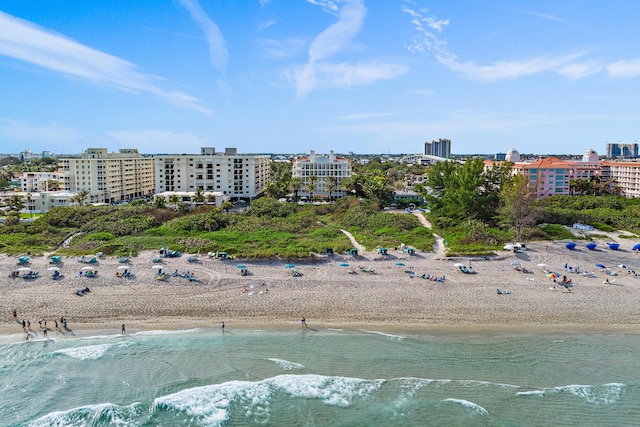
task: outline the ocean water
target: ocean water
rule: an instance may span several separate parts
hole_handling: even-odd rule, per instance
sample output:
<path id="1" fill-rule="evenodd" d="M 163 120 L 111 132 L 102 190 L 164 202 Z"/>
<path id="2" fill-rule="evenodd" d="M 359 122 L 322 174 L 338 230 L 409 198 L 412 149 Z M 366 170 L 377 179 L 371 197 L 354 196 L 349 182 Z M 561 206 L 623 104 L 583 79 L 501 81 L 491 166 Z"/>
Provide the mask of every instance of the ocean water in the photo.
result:
<path id="1" fill-rule="evenodd" d="M 235 330 L 227 324 L 228 332 L 196 330 L 174 332 L 160 331 L 135 334 L 12 342 L 0 339 L 0 426 L 256 426 L 549 426 L 615 426 L 640 425 L 640 334 L 434 334 L 424 333 L 390 334 L 372 330 L 315 329 L 280 331 Z"/>

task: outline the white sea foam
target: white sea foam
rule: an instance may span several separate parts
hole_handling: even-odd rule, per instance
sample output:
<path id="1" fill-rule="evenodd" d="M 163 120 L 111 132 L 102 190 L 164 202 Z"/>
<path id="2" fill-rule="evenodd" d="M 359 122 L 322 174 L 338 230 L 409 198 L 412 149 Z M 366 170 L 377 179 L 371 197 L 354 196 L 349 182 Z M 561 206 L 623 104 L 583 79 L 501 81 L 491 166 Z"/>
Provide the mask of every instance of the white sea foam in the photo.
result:
<path id="1" fill-rule="evenodd" d="M 343 330 L 345 329 L 334 328 L 327 328 L 327 330 L 341 332 L 345 331 Z"/>
<path id="2" fill-rule="evenodd" d="M 86 346 L 62 349 L 55 351 L 54 354 L 61 354 L 79 360 L 96 360 L 100 358 L 110 349 L 114 347 L 124 347 L 128 346 L 128 343 L 122 342 L 120 343 L 109 343 Z"/>
<path id="3" fill-rule="evenodd" d="M 397 340 L 397 341 L 405 339 L 406 337 L 398 335 L 396 335 L 385 333 L 378 331 L 374 331 L 370 330 L 360 329 L 360 331 L 365 332 L 371 334 L 375 334 L 380 335 L 392 340 Z"/>
<path id="4" fill-rule="evenodd" d="M 298 369 L 305 369 L 305 366 L 301 364 L 281 359 L 274 358 L 270 358 L 267 360 L 270 360 L 283 369 L 289 370 Z"/>
<path id="5" fill-rule="evenodd" d="M 570 393 L 571 394 L 584 399 L 590 403 L 597 403 L 612 404 L 619 400 L 620 396 L 626 387 L 626 385 L 621 383 L 609 383 L 597 386 L 595 385 L 571 385 L 555 387 L 553 390 L 560 392 Z"/>
<path id="6" fill-rule="evenodd" d="M 518 392 L 517 395 L 524 396 L 536 396 L 541 397 L 563 393 L 567 393 L 583 399 L 589 403 L 598 404 L 612 404 L 618 401 L 627 386 L 621 383 L 609 383 L 601 385 L 569 385 L 543 389 Z"/>
<path id="7" fill-rule="evenodd" d="M 448 398 L 443 400 L 445 402 L 451 402 L 455 403 L 460 404 L 468 408 L 472 409 L 477 413 L 481 415 L 489 415 L 489 413 L 486 409 L 479 405 L 469 401 L 462 399 Z"/>
<path id="8" fill-rule="evenodd" d="M 154 410 L 160 408 L 179 411 L 191 416 L 200 418 L 204 423 L 211 425 L 220 425 L 228 420 L 231 405 L 240 405 L 249 413 L 258 414 L 264 418 L 268 418 L 270 400 L 274 392 L 283 393 L 293 397 L 319 400 L 328 405 L 337 406 L 348 406 L 353 398 L 367 396 L 378 389 L 383 384 L 384 380 L 368 380 L 344 377 L 332 377 L 316 375 L 282 375 L 256 382 L 242 381 L 232 381 L 219 384 L 188 389 L 154 399 Z"/>
<path id="9" fill-rule="evenodd" d="M 516 394 L 520 396 L 537 396 L 541 397 L 545 396 L 546 392 L 543 390 L 532 390 L 528 391 L 524 391 L 518 392 Z"/>
<path id="10" fill-rule="evenodd" d="M 28 427 L 49 427 L 54 426 L 77 427 L 83 427 L 98 419 L 103 419 L 104 422 L 114 426 L 123 427 L 137 425 L 137 422 L 130 421 L 133 414 L 140 414 L 140 404 L 136 403 L 123 407 L 108 403 L 104 403 L 74 408 L 69 410 L 52 412 L 42 417 L 32 421 L 25 425 Z"/>

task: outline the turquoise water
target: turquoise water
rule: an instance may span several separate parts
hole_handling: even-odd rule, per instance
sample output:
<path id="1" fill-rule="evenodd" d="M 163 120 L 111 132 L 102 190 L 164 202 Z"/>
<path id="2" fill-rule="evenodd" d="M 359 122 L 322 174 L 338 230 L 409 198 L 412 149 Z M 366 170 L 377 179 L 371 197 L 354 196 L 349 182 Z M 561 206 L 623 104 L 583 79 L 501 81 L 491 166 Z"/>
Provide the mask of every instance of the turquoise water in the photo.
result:
<path id="1" fill-rule="evenodd" d="M 174 332 L 150 332 L 121 336 L 102 336 L 0 344 L 0 426 L 215 426 L 219 425 L 338 426 L 436 426 L 637 425 L 640 421 L 640 334 L 539 334 L 483 335 L 477 334 L 433 335 L 416 333 L 395 335 L 369 330 L 310 329 L 273 332 L 234 330 L 227 324 L 228 332 L 198 330 Z"/>

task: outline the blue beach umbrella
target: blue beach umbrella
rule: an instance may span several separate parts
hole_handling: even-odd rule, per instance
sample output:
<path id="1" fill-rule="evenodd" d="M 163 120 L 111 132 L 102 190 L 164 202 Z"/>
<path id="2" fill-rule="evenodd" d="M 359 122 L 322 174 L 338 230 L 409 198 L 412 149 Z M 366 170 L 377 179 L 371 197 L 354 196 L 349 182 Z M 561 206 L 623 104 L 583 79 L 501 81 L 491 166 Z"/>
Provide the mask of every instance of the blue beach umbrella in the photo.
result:
<path id="1" fill-rule="evenodd" d="M 609 242 L 607 244 L 611 250 L 618 250 L 618 249 L 620 245 L 617 243 Z"/>
<path id="2" fill-rule="evenodd" d="M 605 269 L 607 268 L 604 264 L 598 263 L 596 263 L 595 266 L 599 268 Z"/>
<path id="3" fill-rule="evenodd" d="M 594 250 L 596 248 L 597 244 L 592 242 L 585 245 L 589 250 Z"/>
<path id="4" fill-rule="evenodd" d="M 247 267 L 243 264 L 238 264 L 234 267 L 236 268 L 241 269 L 246 269 Z"/>
<path id="5" fill-rule="evenodd" d="M 347 263 L 341 263 L 340 266 L 343 267 L 347 267 L 350 265 Z"/>
<path id="6" fill-rule="evenodd" d="M 571 250 L 575 249 L 576 245 L 576 243 L 574 242 L 570 242 L 565 245 L 565 247 L 570 250 Z"/>
<path id="7" fill-rule="evenodd" d="M 285 268 L 290 269 L 295 268 L 295 265 L 293 264 L 287 264 L 286 263 Z"/>
<path id="8" fill-rule="evenodd" d="M 640 244 L 635 244 L 632 248 L 633 251 L 639 251 L 640 249 Z"/>
<path id="9" fill-rule="evenodd" d="M 405 264 L 401 262 L 396 262 L 395 265 L 398 266 L 405 266 Z"/>

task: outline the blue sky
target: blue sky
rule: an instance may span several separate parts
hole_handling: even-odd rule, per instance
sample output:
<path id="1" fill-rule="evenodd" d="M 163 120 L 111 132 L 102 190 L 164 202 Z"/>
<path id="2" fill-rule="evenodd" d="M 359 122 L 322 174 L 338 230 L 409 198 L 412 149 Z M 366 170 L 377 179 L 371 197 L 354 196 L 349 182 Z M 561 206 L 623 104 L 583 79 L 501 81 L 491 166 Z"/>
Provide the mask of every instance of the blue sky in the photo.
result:
<path id="1" fill-rule="evenodd" d="M 637 32 L 640 1 L 490 0 L 447 1 L 395 0 L 131 0 L 124 2 L 97 0 L 4 0 L 0 6 L 0 153 L 24 150 L 78 153 L 89 147 L 137 148 L 144 153 L 197 153 L 201 146 L 236 147 L 242 152 L 318 152 L 393 153 L 421 153 L 424 141 L 440 138 L 452 139 L 452 153 L 495 153 L 515 147 L 522 153 L 582 153 L 590 147 L 603 154 L 607 142 L 633 142 L 638 140 L 640 107 L 640 38 Z"/>

